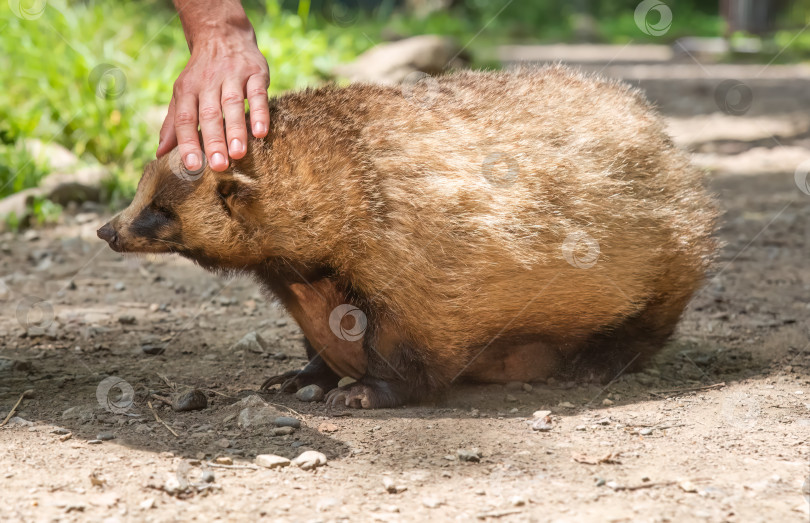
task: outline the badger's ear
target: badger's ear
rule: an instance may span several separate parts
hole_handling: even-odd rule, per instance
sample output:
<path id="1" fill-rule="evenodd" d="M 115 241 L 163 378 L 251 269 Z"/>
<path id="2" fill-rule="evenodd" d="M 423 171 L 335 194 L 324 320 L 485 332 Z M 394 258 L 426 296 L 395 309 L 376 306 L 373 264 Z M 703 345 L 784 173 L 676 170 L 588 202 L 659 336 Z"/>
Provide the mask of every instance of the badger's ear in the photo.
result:
<path id="1" fill-rule="evenodd" d="M 243 205 L 254 201 L 258 194 L 259 187 L 258 181 L 240 172 L 234 171 L 223 176 L 220 176 L 217 182 L 217 194 L 230 209 L 241 204 Z"/>

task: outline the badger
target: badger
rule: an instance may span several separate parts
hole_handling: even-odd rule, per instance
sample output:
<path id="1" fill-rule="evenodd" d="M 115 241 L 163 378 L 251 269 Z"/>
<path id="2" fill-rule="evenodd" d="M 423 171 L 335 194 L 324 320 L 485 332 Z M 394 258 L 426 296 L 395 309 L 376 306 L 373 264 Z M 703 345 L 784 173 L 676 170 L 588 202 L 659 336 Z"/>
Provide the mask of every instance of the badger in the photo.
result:
<path id="1" fill-rule="evenodd" d="M 361 408 L 388 408 L 429 398 L 461 379 L 481 382 L 540 381 L 556 376 L 603 380 L 645 364 L 672 334 L 687 303 L 704 282 L 715 252 L 716 205 L 699 172 L 666 134 L 663 122 L 640 93 L 625 84 L 557 66 L 499 72 L 466 71 L 394 86 L 358 84 L 312 88 L 271 99 L 271 125 L 266 138 L 250 138 L 246 155 L 220 174 L 207 168 L 193 174 L 185 170 L 176 149 L 146 166 L 132 203 L 97 232 L 113 250 L 123 253 L 176 253 L 211 271 L 248 274 L 281 303 L 302 329 L 309 362 L 304 368 L 269 378 L 261 387 L 293 391 L 314 383 L 325 389 L 327 404 Z"/>

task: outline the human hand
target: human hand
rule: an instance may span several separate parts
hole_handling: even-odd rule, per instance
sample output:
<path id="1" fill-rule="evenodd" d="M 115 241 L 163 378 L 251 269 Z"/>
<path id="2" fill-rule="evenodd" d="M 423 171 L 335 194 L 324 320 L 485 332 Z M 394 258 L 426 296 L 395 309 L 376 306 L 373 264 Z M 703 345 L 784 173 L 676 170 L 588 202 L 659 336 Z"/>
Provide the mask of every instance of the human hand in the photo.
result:
<path id="1" fill-rule="evenodd" d="M 269 70 L 266 60 L 258 49 L 253 31 L 248 22 L 246 28 L 208 33 L 189 40 L 192 56 L 175 83 L 167 115 L 161 128 L 157 157 L 162 156 L 178 145 L 180 156 L 187 169 L 195 171 L 202 167 L 202 153 L 197 129 L 199 124 L 209 165 L 215 171 L 227 170 L 229 158 L 238 159 L 246 154 L 247 135 L 244 100 L 248 99 L 252 134 L 256 137 L 266 137 L 269 126 L 269 111 L 267 93 L 269 82 Z M 226 119 L 224 129 L 222 119 Z"/>

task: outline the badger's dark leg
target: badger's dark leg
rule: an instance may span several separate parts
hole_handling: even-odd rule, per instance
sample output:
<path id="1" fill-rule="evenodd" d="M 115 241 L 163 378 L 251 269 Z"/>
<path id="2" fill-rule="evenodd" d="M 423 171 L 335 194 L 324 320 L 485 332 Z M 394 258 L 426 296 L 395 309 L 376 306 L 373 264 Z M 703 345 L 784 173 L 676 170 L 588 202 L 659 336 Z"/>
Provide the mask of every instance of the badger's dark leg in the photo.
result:
<path id="1" fill-rule="evenodd" d="M 407 403 L 418 402 L 425 399 L 444 387 L 441 379 L 431 373 L 431 369 L 424 359 L 424 351 L 420 351 L 414 346 L 406 342 L 394 342 L 389 346 L 379 340 L 373 331 L 364 344 L 368 365 L 366 374 L 358 381 L 342 388 L 336 388 L 329 392 L 325 400 L 328 407 L 345 406 L 356 408 L 391 408 Z"/>
<path id="2" fill-rule="evenodd" d="M 650 302 L 643 310 L 611 328 L 597 334 L 587 341 L 583 349 L 575 354 L 563 364 L 563 374 L 578 380 L 606 382 L 625 372 L 632 372 L 640 369 L 654 353 L 661 349 L 673 332 L 685 306 L 689 299 L 689 295 L 682 294 L 677 296 L 666 296 Z"/>
<path id="3" fill-rule="evenodd" d="M 304 344 L 309 361 L 303 369 L 291 371 L 267 379 L 261 386 L 261 390 L 266 390 L 275 385 L 281 385 L 280 391 L 289 392 L 294 392 L 303 387 L 314 384 L 319 386 L 324 390 L 328 391 L 337 386 L 340 377 L 334 372 L 318 354 L 308 339 L 305 338 Z"/>

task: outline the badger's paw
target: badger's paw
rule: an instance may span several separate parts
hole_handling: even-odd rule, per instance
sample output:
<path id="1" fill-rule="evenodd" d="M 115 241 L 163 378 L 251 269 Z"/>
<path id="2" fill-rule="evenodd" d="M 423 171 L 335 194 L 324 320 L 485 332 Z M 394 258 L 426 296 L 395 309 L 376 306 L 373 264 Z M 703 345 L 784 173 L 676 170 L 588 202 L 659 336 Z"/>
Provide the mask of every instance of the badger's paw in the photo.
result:
<path id="1" fill-rule="evenodd" d="M 325 400 L 328 409 L 343 406 L 354 408 L 370 409 L 395 407 L 403 404 L 406 400 L 392 388 L 387 382 L 380 380 L 365 378 L 360 381 L 341 388 L 334 388 L 326 395 Z"/>
<path id="2" fill-rule="evenodd" d="M 304 370 L 295 370 L 268 378 L 264 381 L 260 387 L 260 391 L 266 391 L 276 385 L 280 385 L 279 391 L 294 393 L 300 388 L 299 379 Z"/>

